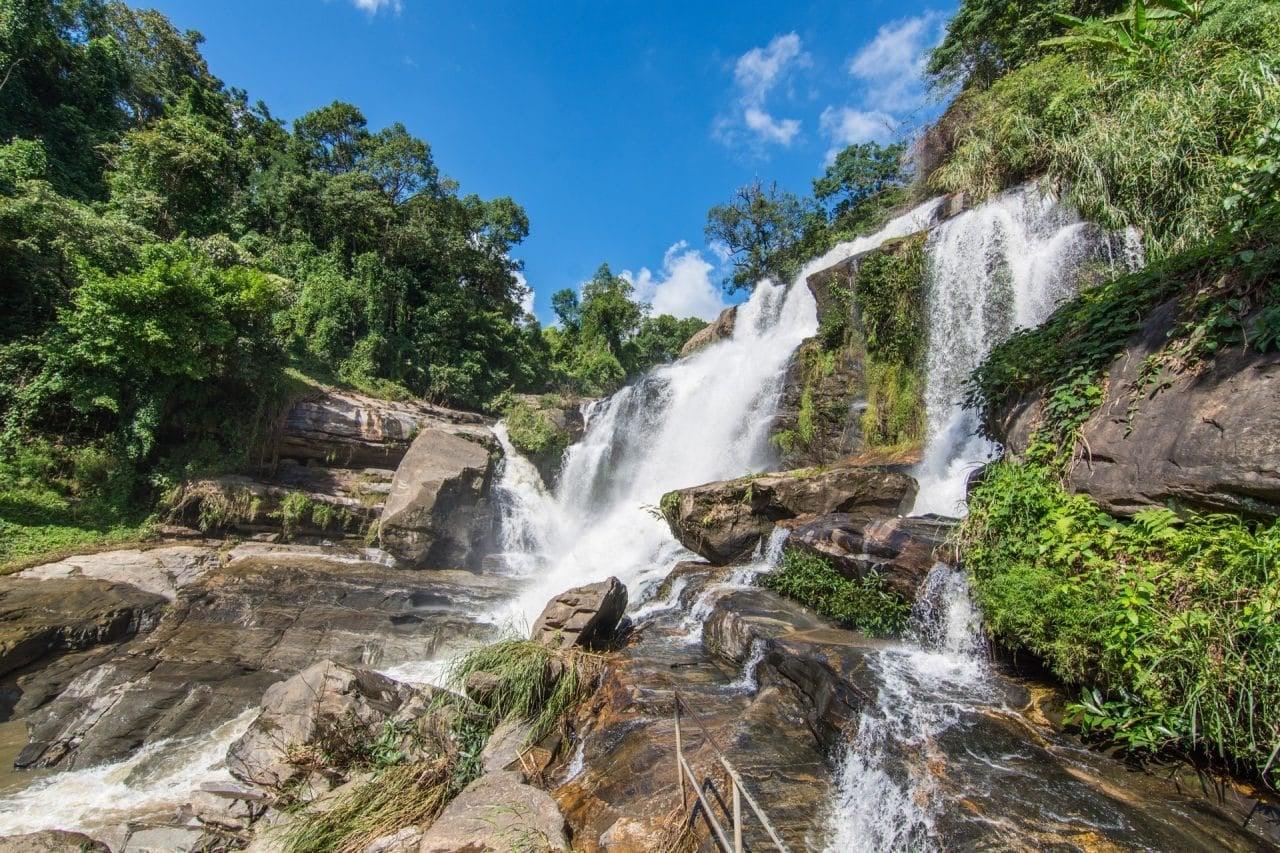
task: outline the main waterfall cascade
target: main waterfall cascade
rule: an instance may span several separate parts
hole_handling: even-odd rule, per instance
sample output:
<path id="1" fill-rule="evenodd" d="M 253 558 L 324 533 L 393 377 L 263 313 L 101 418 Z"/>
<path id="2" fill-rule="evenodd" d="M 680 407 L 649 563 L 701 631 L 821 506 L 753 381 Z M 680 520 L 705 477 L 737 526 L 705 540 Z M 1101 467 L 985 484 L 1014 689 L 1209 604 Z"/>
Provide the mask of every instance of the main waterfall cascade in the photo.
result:
<path id="1" fill-rule="evenodd" d="M 588 405 L 584 438 L 567 451 L 553 495 L 521 474 L 519 465 L 506 467 L 499 488 L 513 500 L 505 502 L 502 539 L 509 561 L 525 566 L 528 584 L 495 620 L 519 627 L 535 618 L 550 597 L 567 588 L 615 576 L 628 585 L 634 603 L 667 574 L 673 564 L 689 555 L 672 537 L 656 508 L 663 494 L 674 489 L 766 470 L 775 458 L 769 440 L 788 364 L 796 347 L 817 331 L 816 303 L 804 280 L 813 272 L 892 239 L 922 230 L 932 222 L 940 201 L 934 199 L 889 222 L 880 232 L 840 245 L 804 267 L 790 287 L 763 280 L 739 310 L 733 336 L 650 373 L 612 396 Z"/>
<path id="2" fill-rule="evenodd" d="M 924 458 L 915 471 L 920 491 L 912 514 L 964 515 L 964 489 L 968 474 L 979 464 L 991 458 L 998 448 L 979 434 L 977 414 L 962 405 L 966 380 L 994 345 L 1008 337 L 1014 330 L 1042 324 L 1059 304 L 1074 295 L 1080 276 L 1090 268 L 1135 268 L 1141 264 L 1141 249 L 1136 232 L 1108 233 L 1080 219 L 1076 212 L 1030 183 L 942 223 L 931 235 L 926 248 L 928 261 L 926 314 L 929 337 L 926 370 L 926 414 L 928 439 Z"/>

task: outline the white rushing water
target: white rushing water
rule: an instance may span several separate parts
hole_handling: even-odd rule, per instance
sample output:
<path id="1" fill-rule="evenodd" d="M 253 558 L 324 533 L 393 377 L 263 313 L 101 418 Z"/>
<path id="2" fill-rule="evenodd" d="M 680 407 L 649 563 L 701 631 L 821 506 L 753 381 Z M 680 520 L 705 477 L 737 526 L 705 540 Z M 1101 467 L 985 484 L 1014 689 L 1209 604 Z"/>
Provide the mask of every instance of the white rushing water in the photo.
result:
<path id="1" fill-rule="evenodd" d="M 616 576 L 626 584 L 635 603 L 687 553 L 674 539 L 656 507 L 663 494 L 671 490 L 765 470 L 775 459 L 769 438 L 789 360 L 797 345 L 817 331 L 816 303 L 804 281 L 810 273 L 890 239 L 920 230 L 931 222 L 940 202 L 933 200 L 888 223 L 880 232 L 841 245 L 805 266 L 790 288 L 766 280 L 758 284 L 750 299 L 739 307 L 733 335 L 672 364 L 658 368 L 612 396 L 588 406 L 584 438 L 568 450 L 553 495 L 540 488 L 540 482 L 503 482 L 512 499 L 503 517 L 503 549 L 523 552 L 519 560 L 536 567 L 520 595 L 507 605 L 499 620 L 518 625 L 532 621 L 552 595 L 571 587 Z"/>
<path id="2" fill-rule="evenodd" d="M 997 447 L 979 435 L 977 414 L 963 406 L 965 381 L 994 345 L 1008 337 L 1014 330 L 1039 324 L 1076 291 L 1082 273 L 1092 266 L 1128 267 L 1141 255 L 1135 234 L 1111 235 L 1080 219 L 1074 211 L 1028 183 L 941 224 L 931 236 L 926 249 L 928 258 L 926 403 L 928 440 L 925 457 L 915 472 L 920 487 L 913 514 L 963 515 L 965 482 L 970 471 L 993 456 Z"/>
<path id="3" fill-rule="evenodd" d="M 941 760 L 934 753 L 936 737 L 958 719 L 959 711 L 989 698 L 995 689 L 988 668 L 980 617 L 969 596 L 963 573 L 939 563 L 931 572 L 915 609 L 905 642 L 879 652 L 870 659 L 879 677 L 879 692 L 875 704 L 864 710 L 854 739 L 848 745 L 839 770 L 829 829 L 827 853 L 927 849 L 934 818 L 941 804 L 934 790 L 934 768 Z"/>

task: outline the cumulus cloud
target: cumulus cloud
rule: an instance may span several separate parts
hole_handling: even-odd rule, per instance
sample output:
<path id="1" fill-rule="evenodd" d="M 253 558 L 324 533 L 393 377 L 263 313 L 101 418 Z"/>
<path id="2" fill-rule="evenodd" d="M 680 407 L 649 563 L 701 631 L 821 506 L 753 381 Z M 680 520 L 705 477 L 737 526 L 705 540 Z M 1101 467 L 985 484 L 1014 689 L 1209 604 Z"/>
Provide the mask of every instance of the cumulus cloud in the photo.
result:
<path id="1" fill-rule="evenodd" d="M 385 9 L 386 10 L 398 13 L 402 10 L 402 4 L 401 0 L 352 0 L 353 4 L 359 9 L 373 15 Z"/>
<path id="2" fill-rule="evenodd" d="M 898 20 L 880 27 L 875 38 L 856 53 L 848 62 L 849 73 L 864 84 L 865 92 L 864 104 L 870 108 L 898 112 L 913 109 L 923 103 L 926 96 L 924 74 L 929 52 L 939 41 L 944 31 L 945 16 L 937 12 L 927 12 L 919 16 Z"/>
<path id="3" fill-rule="evenodd" d="M 662 267 L 657 273 L 643 267 L 637 272 L 623 271 L 620 275 L 634 285 L 637 298 L 652 305 L 654 315 L 669 314 L 679 317 L 697 317 L 710 322 L 727 306 L 722 293 L 710 276 L 716 266 L 707 261 L 698 250 L 692 248 L 683 240 L 670 247 L 664 255 Z"/>
<path id="4" fill-rule="evenodd" d="M 534 314 L 534 309 L 535 291 L 528 285 L 525 275 L 520 271 L 515 271 L 513 274 L 521 289 L 520 304 L 523 311 L 528 314 Z"/>
<path id="5" fill-rule="evenodd" d="M 849 107 L 836 108 L 828 107 L 822 113 L 820 123 L 823 133 L 831 139 L 832 146 L 827 153 L 828 162 L 833 161 L 836 154 L 849 145 L 874 141 L 883 143 L 891 139 L 898 122 L 892 115 L 876 110 L 860 110 Z"/>
<path id="6" fill-rule="evenodd" d="M 727 145 L 735 147 L 745 142 L 756 145 L 775 144 L 789 146 L 800 132 L 802 122 L 793 118 L 775 118 L 767 107 L 768 98 L 796 69 L 806 67 L 812 62 L 804 50 L 799 35 L 792 32 L 776 36 L 765 46 L 752 48 L 737 59 L 734 66 L 735 106 L 729 114 L 722 115 L 715 124 L 712 135 Z"/>

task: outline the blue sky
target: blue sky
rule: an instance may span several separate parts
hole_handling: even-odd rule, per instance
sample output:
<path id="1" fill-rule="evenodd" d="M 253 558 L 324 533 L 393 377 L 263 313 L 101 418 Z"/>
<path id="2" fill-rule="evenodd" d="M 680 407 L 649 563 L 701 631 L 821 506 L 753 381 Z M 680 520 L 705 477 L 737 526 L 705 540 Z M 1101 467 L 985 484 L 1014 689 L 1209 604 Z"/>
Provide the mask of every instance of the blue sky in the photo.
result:
<path id="1" fill-rule="evenodd" d="M 924 51 L 938 39 L 955 0 L 787 3 L 633 2 L 444 3 L 419 0 L 149 0 L 180 27 L 200 30 L 207 38 L 204 50 L 214 73 L 289 120 L 338 98 L 359 105 L 374 129 L 397 120 L 431 144 L 439 167 L 470 193 L 511 196 L 525 207 L 531 219 L 531 236 L 518 250 L 540 319 L 548 320 L 550 293 L 582 283 L 603 260 L 632 274 L 639 292 L 660 311 L 711 316 L 727 298 L 718 292 L 722 259 L 703 239 L 706 210 L 756 176 L 805 193 L 831 152 L 852 141 L 889 141 L 936 112 L 918 78 Z"/>

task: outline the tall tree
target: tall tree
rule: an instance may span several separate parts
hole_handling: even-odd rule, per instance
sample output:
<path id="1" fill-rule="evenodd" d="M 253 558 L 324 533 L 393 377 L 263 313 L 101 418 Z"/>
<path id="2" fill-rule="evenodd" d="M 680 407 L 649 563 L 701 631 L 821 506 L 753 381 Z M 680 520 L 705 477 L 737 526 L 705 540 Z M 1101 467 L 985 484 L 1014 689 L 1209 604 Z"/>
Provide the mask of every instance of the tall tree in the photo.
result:
<path id="1" fill-rule="evenodd" d="M 725 244 L 733 259 L 733 273 L 725 283 L 729 290 L 753 288 L 757 282 L 767 277 L 785 278 L 784 254 L 802 238 L 807 212 L 806 206 L 796 195 L 779 189 L 775 181 L 766 187 L 759 179 L 736 190 L 729 203 L 713 207 L 708 213 L 706 235 L 709 240 Z"/>

